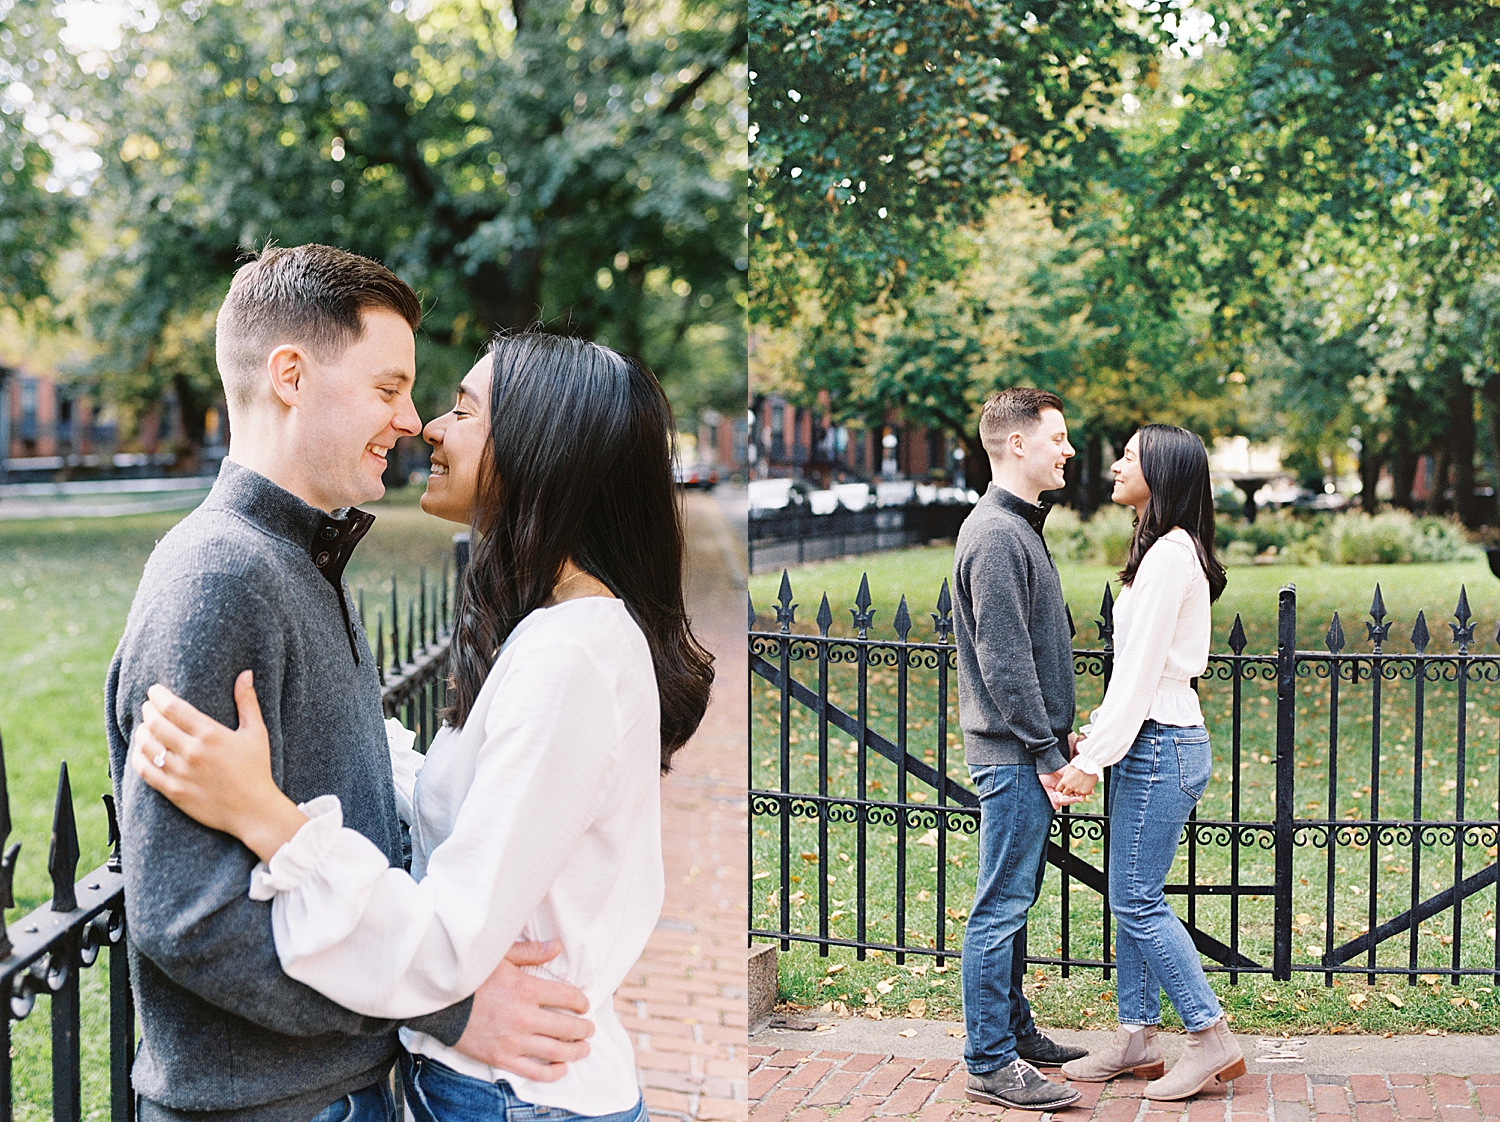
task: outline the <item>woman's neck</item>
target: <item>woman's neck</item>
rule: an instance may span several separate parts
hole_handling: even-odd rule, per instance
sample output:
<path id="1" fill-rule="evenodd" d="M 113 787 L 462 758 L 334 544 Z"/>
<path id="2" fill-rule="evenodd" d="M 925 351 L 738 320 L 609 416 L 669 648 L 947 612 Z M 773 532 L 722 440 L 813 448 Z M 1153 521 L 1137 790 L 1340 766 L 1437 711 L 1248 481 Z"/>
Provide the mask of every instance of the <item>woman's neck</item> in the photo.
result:
<path id="1" fill-rule="evenodd" d="M 588 597 L 616 598 L 607 586 L 577 565 L 570 557 L 564 564 L 550 596 L 544 606 L 553 606 L 569 600 Z"/>

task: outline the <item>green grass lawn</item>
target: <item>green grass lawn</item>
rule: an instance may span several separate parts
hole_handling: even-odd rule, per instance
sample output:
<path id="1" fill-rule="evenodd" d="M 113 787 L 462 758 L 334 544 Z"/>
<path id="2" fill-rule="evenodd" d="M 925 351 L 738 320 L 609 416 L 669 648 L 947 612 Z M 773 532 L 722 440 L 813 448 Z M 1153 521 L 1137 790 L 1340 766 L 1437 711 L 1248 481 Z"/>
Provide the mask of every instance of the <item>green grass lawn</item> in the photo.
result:
<path id="1" fill-rule="evenodd" d="M 794 931 L 817 933 L 826 912 L 833 937 L 854 937 L 859 884 L 864 881 L 868 940 L 909 945 L 958 947 L 973 888 L 975 853 L 972 835 L 936 828 L 935 816 L 908 829 L 792 821 L 785 838 L 792 868 L 786 899 L 777 888 L 782 829 L 777 818 L 754 818 L 753 924 L 778 930 L 785 905 Z M 1371 734 L 1377 717 L 1370 682 L 1340 682 L 1339 734 L 1329 735 L 1330 682 L 1313 675 L 1298 679 L 1295 814 L 1307 819 L 1369 818 L 1378 793 L 1380 818 L 1405 818 L 1413 813 L 1415 773 L 1422 772 L 1424 818 L 1453 819 L 1459 794 L 1457 683 L 1427 681 L 1422 753 L 1417 754 L 1412 681 L 1382 681 L 1378 783 Z M 1251 654 L 1274 654 L 1278 588 L 1290 581 L 1298 586 L 1298 647 L 1320 650 L 1333 612 L 1339 611 L 1349 653 L 1371 650 L 1360 621 L 1379 581 L 1392 627 L 1387 650 L 1406 652 L 1417 609 L 1425 609 L 1435 655 L 1455 649 L 1443 624 L 1465 584 L 1478 625 L 1474 651 L 1495 654 L 1500 586 L 1482 564 L 1236 568 L 1215 611 L 1214 653 L 1227 654 L 1229 629 L 1240 614 Z M 1346 941 L 1409 907 L 1415 863 L 1420 862 L 1419 900 L 1453 883 L 1452 841 L 1345 835 L 1332 848 L 1300 847 L 1294 867 L 1294 962 L 1316 963 L 1325 949 Z M 1370 1001 L 1361 975 L 1326 990 L 1322 974 L 1303 974 L 1287 985 L 1245 975 L 1237 988 L 1215 979 L 1235 1015 L 1267 1030 L 1349 1024 L 1385 1031 L 1390 1024 L 1455 1029 L 1496 1028 L 1500 1015 L 1489 979 L 1432 987 L 1391 983 L 1398 1001 Z M 951 548 L 933 547 L 802 567 L 791 575 L 799 631 L 809 631 L 825 591 L 834 614 L 833 635 L 852 635 L 850 608 L 865 571 L 876 613 L 871 639 L 890 639 L 899 597 L 906 596 L 914 640 L 931 640 L 933 606 L 951 564 Z M 1200 819 L 1272 820 L 1275 794 L 1274 679 L 1242 682 L 1243 716 L 1236 775 L 1229 681 L 1204 681 L 1200 696 L 1215 741 L 1215 779 L 1199 808 Z M 842 950 L 823 958 L 805 945 L 782 957 L 786 992 L 800 1002 L 909 1009 L 913 1000 L 935 1015 L 956 1013 L 958 973 L 910 956 L 899 970 L 886 955 L 861 963 Z M 833 728 L 825 751 L 814 713 L 793 705 L 782 759 L 779 694 L 764 680 L 752 686 L 752 785 L 798 791 L 816 791 L 821 768 L 833 795 L 858 796 L 861 760 L 847 732 Z M 1042 900 L 1032 914 L 1032 955 L 1100 959 L 1109 943 L 1098 895 L 1050 869 Z M 921 663 L 906 667 L 908 751 L 968 786 L 951 671 L 942 705 L 937 668 Z M 1500 818 L 1500 772 L 1496 761 L 1500 684 L 1468 683 L 1463 789 L 1466 820 Z M 1273 902 L 1268 896 L 1200 898 L 1192 916 L 1200 928 L 1264 964 L 1271 956 Z M 1209 839 L 1182 849 L 1176 882 L 1267 884 L 1274 882 L 1271 850 L 1245 843 L 1234 860 L 1229 847 Z M 1108 1016 L 1109 983 L 1099 970 L 1047 971 L 1038 987 L 1039 1007 L 1053 1024 L 1095 1023 Z M 1496 892 L 1486 888 L 1463 905 L 1460 966 L 1493 968 Z M 1082 647 L 1098 647 L 1095 619 L 1109 570 L 1067 566 L 1060 572 Z M 870 670 L 864 693 L 869 725 L 894 741 L 899 734 L 898 669 L 888 665 Z M 1428 970 L 1453 964 L 1452 912 L 1418 926 L 1417 963 Z M 1103 863 L 1099 798 L 1082 805 L 1072 849 L 1095 867 Z M 830 700 L 853 714 L 861 704 L 857 667 L 852 661 L 829 665 Z M 893 765 L 873 755 L 864 762 L 865 793 L 872 799 L 894 800 L 902 777 Z M 761 630 L 772 630 L 780 574 L 764 574 L 749 583 Z M 1494 834 L 1475 832 L 1464 849 L 1465 876 L 1496 860 Z M 1405 935 L 1381 944 L 1377 964 L 1405 967 L 1412 946 Z M 1103 692 L 1100 678 L 1079 678 L 1079 712 L 1085 715 Z M 906 777 L 906 799 L 925 810 L 935 802 L 931 787 Z M 817 662 L 797 661 L 792 672 L 816 690 Z"/>
<path id="2" fill-rule="evenodd" d="M 110 789 L 103 721 L 103 682 L 143 566 L 153 546 L 187 512 L 114 518 L 0 522 L 0 674 L 7 687 L 0 694 L 0 733 L 3 737 L 15 840 L 22 845 L 15 883 L 16 909 L 6 914 L 9 923 L 51 898 L 46 862 L 59 763 L 68 762 L 81 844 L 80 875 L 107 859 L 106 820 L 100 797 Z M 376 607 L 389 604 L 391 577 L 395 576 L 402 606 L 424 567 L 434 579 L 451 550 L 452 525 L 426 516 L 416 507 L 418 489 L 408 488 L 369 508 L 378 520 L 348 566 L 350 587 L 365 590 L 369 625 L 374 628 Z M 17 1119 L 41 1119 L 50 1115 L 50 1052 L 47 1003 L 43 998 L 29 1018 L 14 1027 Z M 85 1072 L 84 1115 L 107 1115 L 107 953 L 83 975 Z"/>

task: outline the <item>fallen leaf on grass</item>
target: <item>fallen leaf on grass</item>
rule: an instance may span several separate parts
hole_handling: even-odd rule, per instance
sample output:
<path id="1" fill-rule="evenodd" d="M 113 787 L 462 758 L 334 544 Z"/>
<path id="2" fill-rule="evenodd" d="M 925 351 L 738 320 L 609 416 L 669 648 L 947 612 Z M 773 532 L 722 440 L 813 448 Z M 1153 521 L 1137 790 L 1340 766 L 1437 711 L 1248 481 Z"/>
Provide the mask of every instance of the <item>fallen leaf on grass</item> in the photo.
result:
<path id="1" fill-rule="evenodd" d="M 876 984 L 876 990 L 882 995 L 890 993 L 894 988 L 895 983 L 898 979 L 895 975 L 882 980 Z"/>
<path id="2" fill-rule="evenodd" d="M 843 971 L 846 967 L 847 964 L 837 963 L 829 966 L 826 971 L 827 975 L 831 976 Z"/>
<path id="3" fill-rule="evenodd" d="M 908 1012 L 911 1016 L 919 1018 L 925 1017 L 927 1006 L 926 1000 L 921 999 L 914 999 L 909 1003 Z"/>
<path id="4" fill-rule="evenodd" d="M 1404 1003 L 1401 998 L 1394 994 L 1390 993 L 1386 993 L 1382 995 L 1391 1005 L 1397 1008 L 1404 1008 Z"/>
<path id="5" fill-rule="evenodd" d="M 1347 997 L 1347 1001 L 1350 1007 L 1357 1011 L 1365 1004 L 1368 999 L 1368 995 L 1360 992 L 1351 992 Z"/>

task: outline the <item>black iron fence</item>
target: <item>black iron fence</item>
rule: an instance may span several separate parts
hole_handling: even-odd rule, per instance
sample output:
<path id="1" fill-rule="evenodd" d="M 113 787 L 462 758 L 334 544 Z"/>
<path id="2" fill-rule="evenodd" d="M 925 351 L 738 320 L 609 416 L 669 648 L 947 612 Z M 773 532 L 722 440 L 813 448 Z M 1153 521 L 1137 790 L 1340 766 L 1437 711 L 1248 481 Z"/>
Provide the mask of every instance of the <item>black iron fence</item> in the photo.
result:
<path id="1" fill-rule="evenodd" d="M 52 901 L 0 931 L 0 997 L 6 1000 L 4 1041 L 0 1041 L 0 1122 L 10 1122 L 13 1115 L 12 1026 L 32 1014 L 37 997 L 48 997 L 51 1026 L 51 1078 L 53 1118 L 58 1122 L 80 1122 L 82 1115 L 82 1063 L 80 971 L 94 965 L 102 948 L 109 951 L 109 1062 L 111 1122 L 131 1122 L 135 1111 L 129 1071 L 135 1052 L 135 1014 L 128 978 L 127 933 L 119 852 L 119 834 L 113 797 L 104 794 L 112 852 L 108 862 L 76 880 L 80 851 L 67 763 L 60 768 L 47 866 L 52 882 Z M 468 558 L 468 536 L 455 537 L 453 580 L 446 560 L 439 581 L 431 582 L 423 571 L 415 590 L 403 596 L 393 576 L 389 604 L 376 610 L 373 634 L 386 716 L 397 716 L 418 734 L 417 747 L 424 751 L 438 728 L 437 713 L 444 701 L 446 661 L 452 626 L 454 592 Z M 21 844 L 13 843 L 0 861 L 0 907 L 14 907 L 13 878 Z M 12 829 L 3 753 L 0 747 L 0 847 Z M 357 602 L 362 622 L 367 618 L 362 590 Z"/>
<path id="2" fill-rule="evenodd" d="M 783 565 L 903 548 L 939 539 L 952 541 L 972 507 L 968 504 L 912 504 L 897 507 L 871 508 L 855 511 L 840 508 L 828 514 L 814 514 L 805 506 L 798 505 L 782 510 L 754 513 L 749 520 L 748 554 L 751 572 L 773 571 Z"/>
<path id="3" fill-rule="evenodd" d="M 1474 652 L 1476 622 L 1461 589 L 1447 650 L 1434 651 L 1424 612 L 1416 614 L 1408 651 L 1387 649 L 1392 626 L 1377 585 L 1361 650 L 1351 650 L 1336 612 L 1320 650 L 1298 650 L 1296 590 L 1279 592 L 1275 651 L 1251 654 L 1239 615 L 1197 687 L 1215 750 L 1214 779 L 1189 824 L 1167 893 L 1184 898 L 1180 916 L 1211 971 L 1272 976 L 1361 974 L 1424 977 L 1500 976 L 1498 849 L 1500 838 L 1500 655 Z M 772 627 L 762 630 L 750 605 L 751 937 L 837 948 L 945 958 L 958 952 L 977 865 L 978 798 L 967 782 L 956 712 L 956 656 L 949 589 L 944 581 L 927 639 L 917 639 L 904 596 L 893 617 L 894 637 L 876 637 L 868 581 L 861 582 L 848 635 L 831 634 L 835 616 L 823 595 L 812 634 L 798 627 L 791 583 L 784 572 Z M 1028 962 L 1112 971 L 1107 776 L 1098 813 L 1065 808 L 1051 823 L 1046 887 L 1031 917 Z M 1098 646 L 1074 650 L 1081 714 L 1098 702 L 1113 665 L 1113 599 L 1106 586 L 1098 620 Z"/>

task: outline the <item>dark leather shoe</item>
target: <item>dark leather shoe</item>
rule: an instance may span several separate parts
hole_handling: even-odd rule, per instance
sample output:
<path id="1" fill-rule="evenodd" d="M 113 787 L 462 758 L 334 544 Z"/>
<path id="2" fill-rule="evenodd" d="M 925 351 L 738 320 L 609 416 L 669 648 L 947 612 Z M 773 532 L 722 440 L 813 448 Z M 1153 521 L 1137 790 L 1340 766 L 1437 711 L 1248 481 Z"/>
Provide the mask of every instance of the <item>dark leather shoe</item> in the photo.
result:
<path id="1" fill-rule="evenodd" d="M 1059 1044 L 1040 1032 L 1036 1032 L 1027 1036 L 1018 1038 L 1016 1042 L 1016 1052 L 1019 1057 L 1038 1067 L 1047 1066 L 1057 1066 L 1089 1055 L 1088 1050 L 1084 1048 Z"/>
<path id="2" fill-rule="evenodd" d="M 966 1088 L 966 1097 L 973 1101 L 1032 1111 L 1049 1111 L 1071 1104 L 1080 1098 L 1080 1093 L 1067 1085 L 1050 1082 L 1025 1060 L 1018 1059 L 1008 1066 L 983 1074 L 969 1073 Z"/>

